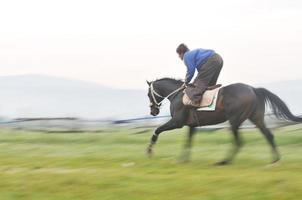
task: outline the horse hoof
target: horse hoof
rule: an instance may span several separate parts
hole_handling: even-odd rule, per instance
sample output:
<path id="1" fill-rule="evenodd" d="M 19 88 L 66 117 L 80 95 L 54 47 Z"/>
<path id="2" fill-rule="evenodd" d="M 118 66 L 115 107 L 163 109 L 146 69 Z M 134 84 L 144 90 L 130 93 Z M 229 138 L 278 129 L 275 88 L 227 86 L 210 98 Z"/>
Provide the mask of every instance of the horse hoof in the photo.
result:
<path id="1" fill-rule="evenodd" d="M 221 161 L 214 164 L 216 166 L 221 166 L 226 165 L 230 163 L 229 161 Z"/>
<path id="2" fill-rule="evenodd" d="M 278 164 L 280 160 L 280 159 L 276 160 L 275 160 L 271 162 L 272 166 L 274 164 Z"/>
<path id="3" fill-rule="evenodd" d="M 280 159 L 277 159 L 273 161 L 270 163 L 270 166 L 277 166 L 280 162 L 279 163 Z"/>
<path id="4" fill-rule="evenodd" d="M 148 147 L 146 151 L 147 155 L 150 159 L 151 156 L 152 158 L 153 152 L 152 148 Z"/>
<path id="5" fill-rule="evenodd" d="M 279 162 L 280 161 L 280 157 L 279 156 L 277 157 L 273 160 L 271 164 L 275 164 Z"/>
<path id="6" fill-rule="evenodd" d="M 269 168 L 267 169 L 279 166 L 280 162 L 276 161 L 273 161 L 273 162 L 264 166 L 264 168 Z"/>

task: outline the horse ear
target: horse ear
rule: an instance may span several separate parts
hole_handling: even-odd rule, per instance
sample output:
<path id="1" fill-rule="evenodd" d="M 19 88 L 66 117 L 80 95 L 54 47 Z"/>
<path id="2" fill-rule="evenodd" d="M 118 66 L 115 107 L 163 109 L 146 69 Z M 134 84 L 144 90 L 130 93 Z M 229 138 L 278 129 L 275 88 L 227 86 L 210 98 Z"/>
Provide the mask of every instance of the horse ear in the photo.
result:
<path id="1" fill-rule="evenodd" d="M 146 81 L 149 86 L 151 85 L 151 81 L 150 83 L 147 79 Z"/>

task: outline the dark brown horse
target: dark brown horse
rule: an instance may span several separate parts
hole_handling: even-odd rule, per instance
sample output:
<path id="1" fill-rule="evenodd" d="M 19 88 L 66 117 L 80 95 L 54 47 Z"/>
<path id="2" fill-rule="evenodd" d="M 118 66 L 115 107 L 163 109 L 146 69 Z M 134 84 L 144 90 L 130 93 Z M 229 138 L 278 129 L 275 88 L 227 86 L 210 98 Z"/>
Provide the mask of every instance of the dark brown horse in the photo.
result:
<path id="1" fill-rule="evenodd" d="M 177 80 L 168 78 L 164 78 L 152 82 L 148 82 L 149 88 L 148 95 L 150 102 L 151 115 L 155 116 L 159 114 L 161 103 L 166 97 L 170 102 L 170 107 L 171 119 L 166 123 L 157 128 L 151 138 L 150 144 L 147 149 L 147 153 L 151 156 L 153 147 L 157 141 L 158 137 L 161 132 L 178 128 L 185 126 L 189 126 L 188 138 L 185 147 L 183 158 L 188 161 L 193 136 L 195 131 L 195 127 L 207 125 L 212 125 L 224 122 L 228 120 L 230 123 L 235 142 L 235 146 L 227 158 L 217 163 L 221 165 L 230 163 L 238 152 L 242 144 L 238 130 L 241 124 L 248 119 L 258 127 L 272 148 L 273 158 L 273 163 L 278 161 L 280 157 L 274 141 L 274 137 L 270 130 L 266 126 L 264 121 L 265 105 L 268 102 L 277 118 L 297 122 L 302 122 L 302 118 L 293 115 L 283 101 L 278 96 L 263 88 L 254 88 L 248 85 L 240 83 L 229 85 L 221 88 L 219 92 L 217 103 L 216 110 L 211 112 L 205 111 L 196 111 L 196 108 L 184 106 L 182 102 L 183 92 L 181 87 L 184 82 Z"/>

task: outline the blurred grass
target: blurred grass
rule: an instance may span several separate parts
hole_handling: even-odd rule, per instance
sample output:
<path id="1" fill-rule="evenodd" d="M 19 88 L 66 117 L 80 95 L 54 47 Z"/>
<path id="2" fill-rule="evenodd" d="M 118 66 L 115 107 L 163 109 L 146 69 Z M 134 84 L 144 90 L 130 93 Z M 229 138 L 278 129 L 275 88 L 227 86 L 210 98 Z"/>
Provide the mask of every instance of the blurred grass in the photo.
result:
<path id="1" fill-rule="evenodd" d="M 242 135 L 245 142 L 244 146 L 232 165 L 220 167 L 213 166 L 212 164 L 222 159 L 231 147 L 231 136 L 227 130 L 221 130 L 213 133 L 205 132 L 196 135 L 192 152 L 192 162 L 184 164 L 177 163 L 177 159 L 181 152 L 187 130 L 185 129 L 170 131 L 162 134 L 155 148 L 155 156 L 149 160 L 145 155 L 145 149 L 149 142 L 151 132 L 144 134 L 128 134 L 132 131 L 122 129 L 116 132 L 93 134 L 49 134 L 4 130 L 0 130 L 0 200 L 14 199 L 31 200 L 76 200 L 80 199 L 115 200 L 140 200 L 145 199 L 152 200 L 163 199 L 167 200 L 184 199 L 188 200 L 219 199 L 279 199 L 302 199 L 302 130 L 287 128 L 274 131 L 276 140 L 282 156 L 281 162 L 277 165 L 271 166 L 267 165 L 271 160 L 270 149 L 263 137 L 256 131 L 244 131 Z"/>

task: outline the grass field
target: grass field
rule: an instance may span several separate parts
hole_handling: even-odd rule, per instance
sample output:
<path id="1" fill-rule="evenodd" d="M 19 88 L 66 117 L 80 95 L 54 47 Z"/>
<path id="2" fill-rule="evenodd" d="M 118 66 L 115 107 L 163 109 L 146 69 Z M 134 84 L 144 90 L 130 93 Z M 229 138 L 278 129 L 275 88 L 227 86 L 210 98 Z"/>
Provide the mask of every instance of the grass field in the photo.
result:
<path id="1" fill-rule="evenodd" d="M 281 162 L 273 166 L 267 165 L 271 160 L 270 148 L 260 134 L 255 131 L 244 131 L 242 135 L 246 143 L 232 165 L 220 167 L 211 165 L 224 157 L 231 146 L 230 140 L 231 136 L 227 131 L 223 130 L 212 133 L 198 133 L 195 138 L 191 162 L 182 164 L 177 162 L 184 142 L 186 129 L 162 133 L 155 148 L 154 158 L 148 159 L 144 153 L 152 133 L 140 134 L 130 134 L 131 131 L 120 130 L 115 132 L 78 134 L 51 134 L 4 130 L 0 130 L 0 200 L 16 199 L 29 200 L 88 200 L 92 199 L 103 200 L 156 200 L 174 200 L 233 199 L 271 199 L 302 199 L 302 130 L 290 131 L 286 129 L 275 130 L 276 141 L 282 156 Z"/>

